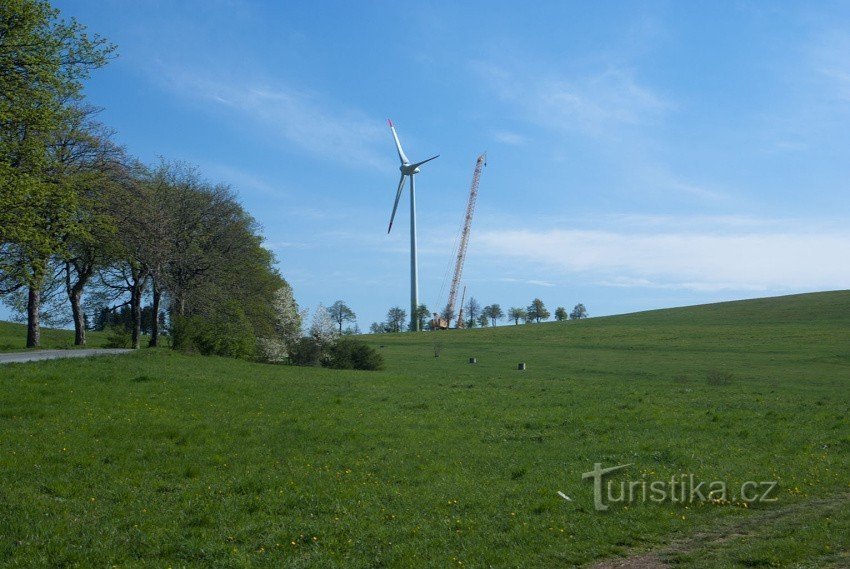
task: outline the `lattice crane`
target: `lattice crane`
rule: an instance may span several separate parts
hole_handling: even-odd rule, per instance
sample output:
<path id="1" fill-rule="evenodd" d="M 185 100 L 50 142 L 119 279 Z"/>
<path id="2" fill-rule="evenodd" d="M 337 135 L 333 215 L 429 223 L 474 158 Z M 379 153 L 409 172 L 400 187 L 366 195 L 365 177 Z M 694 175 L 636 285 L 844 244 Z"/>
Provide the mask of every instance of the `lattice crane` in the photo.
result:
<path id="1" fill-rule="evenodd" d="M 454 273 L 450 289 L 448 301 L 445 312 L 450 317 L 454 311 L 457 294 L 461 279 L 469 240 L 471 225 L 478 193 L 479 182 L 483 168 L 486 164 L 486 152 L 477 158 L 471 185 L 465 217 L 456 259 Z M 448 329 L 450 322 L 435 312 L 431 328 Z M 456 326 L 458 328 L 463 328 L 462 315 L 462 305 Z"/>

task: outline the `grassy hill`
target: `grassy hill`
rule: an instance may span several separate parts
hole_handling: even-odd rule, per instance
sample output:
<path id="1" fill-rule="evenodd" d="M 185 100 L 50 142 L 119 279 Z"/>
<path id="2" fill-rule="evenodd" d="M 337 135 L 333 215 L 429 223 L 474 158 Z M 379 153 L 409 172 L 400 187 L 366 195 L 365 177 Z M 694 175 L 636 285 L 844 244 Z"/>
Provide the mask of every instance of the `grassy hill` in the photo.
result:
<path id="1" fill-rule="evenodd" d="M 21 324 L 0 321 L 0 352 L 17 351 L 26 349 L 26 326 Z M 73 330 L 42 328 L 41 333 L 42 349 L 69 349 L 74 348 L 74 334 Z M 106 342 L 106 333 L 89 331 L 87 337 L 88 347 L 96 348 L 103 347 Z"/>
<path id="2" fill-rule="evenodd" d="M 612 556 L 660 550 L 660 560 L 689 566 L 846 567 L 850 532 L 850 291 L 841 291 L 648 312 L 580 321 L 433 333 L 368 336 L 387 358 L 386 372 L 357 372 L 273 366 L 147 350 L 129 356 L 0 366 L 0 563 L 54 565 L 341 567 L 555 567 L 581 564 Z M 639 483 L 688 473 L 703 481 L 724 480 L 734 493 L 744 481 L 778 481 L 775 503 L 749 504 L 733 496 L 725 503 L 614 503 L 607 512 L 594 512 L 592 486 L 580 476 L 595 464 L 633 464 L 613 479 Z"/>

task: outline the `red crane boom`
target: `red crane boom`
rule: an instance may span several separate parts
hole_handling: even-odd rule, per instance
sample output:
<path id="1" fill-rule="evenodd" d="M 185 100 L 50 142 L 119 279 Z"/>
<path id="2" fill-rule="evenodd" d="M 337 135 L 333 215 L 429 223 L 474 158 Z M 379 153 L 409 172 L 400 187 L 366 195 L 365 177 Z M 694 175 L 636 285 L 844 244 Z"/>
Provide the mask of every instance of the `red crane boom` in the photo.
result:
<path id="1" fill-rule="evenodd" d="M 471 185 L 462 232 L 456 258 L 454 274 L 451 284 L 446 311 L 446 315 L 450 316 L 453 314 L 458 290 L 460 283 L 470 235 L 470 231 L 477 197 L 480 178 L 483 168 L 486 164 L 486 152 L 477 158 Z M 449 322 L 435 313 L 434 320 L 438 328 L 445 329 L 449 327 Z"/>

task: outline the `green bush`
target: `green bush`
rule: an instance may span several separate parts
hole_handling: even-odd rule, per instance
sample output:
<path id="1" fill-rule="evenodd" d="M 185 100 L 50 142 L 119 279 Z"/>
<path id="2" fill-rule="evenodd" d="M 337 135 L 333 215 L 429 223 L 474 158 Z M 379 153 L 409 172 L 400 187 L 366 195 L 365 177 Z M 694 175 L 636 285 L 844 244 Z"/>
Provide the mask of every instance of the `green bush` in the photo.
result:
<path id="1" fill-rule="evenodd" d="M 114 325 L 109 327 L 105 345 L 106 348 L 131 348 L 132 339 L 131 332 L 124 325 Z"/>
<path id="2" fill-rule="evenodd" d="M 304 337 L 297 341 L 290 350 L 290 362 L 295 365 L 304 366 L 317 366 L 322 364 L 322 352 L 321 347 L 315 339 L 308 337 Z"/>
<path id="3" fill-rule="evenodd" d="M 193 329 L 195 329 L 200 325 L 193 322 L 191 318 L 176 316 L 172 316 L 169 333 L 171 340 L 171 345 L 173 349 L 183 351 L 189 351 L 193 349 Z"/>
<path id="4" fill-rule="evenodd" d="M 234 304 L 226 304 L 212 317 L 195 316 L 188 318 L 176 318 L 172 326 L 172 344 L 175 349 L 186 351 L 196 350 L 203 355 L 213 355 L 243 359 L 252 359 L 255 354 L 257 341 L 250 322 L 242 309 Z"/>
<path id="5" fill-rule="evenodd" d="M 330 349 L 327 363 L 327 367 L 338 369 L 377 370 L 383 369 L 384 365 L 384 360 L 381 354 L 373 348 L 362 341 L 357 339 L 345 337 L 338 340 Z"/>

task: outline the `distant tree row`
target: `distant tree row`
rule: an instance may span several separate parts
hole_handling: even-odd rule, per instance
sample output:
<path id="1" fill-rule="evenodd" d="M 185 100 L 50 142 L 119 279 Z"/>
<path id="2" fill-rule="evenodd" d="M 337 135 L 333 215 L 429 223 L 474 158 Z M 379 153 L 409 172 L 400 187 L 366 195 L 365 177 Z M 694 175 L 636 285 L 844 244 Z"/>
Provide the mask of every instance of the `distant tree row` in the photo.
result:
<path id="1" fill-rule="evenodd" d="M 497 326 L 500 321 L 506 318 L 515 324 L 524 323 L 538 323 L 549 319 L 551 314 L 541 299 L 536 298 L 526 307 L 510 307 L 506 314 L 499 303 L 483 306 L 472 296 L 466 303 L 463 309 L 464 326 L 467 328 Z M 407 319 L 407 312 L 399 306 L 395 306 L 389 309 L 385 322 L 372 322 L 368 331 L 372 334 L 398 332 L 404 331 L 404 324 Z M 558 307 L 554 314 L 556 320 L 560 321 L 569 319 L 574 320 L 589 317 L 584 304 L 579 303 L 568 313 L 564 307 Z M 421 305 L 417 311 L 417 317 L 420 322 L 420 329 L 428 330 L 430 312 L 425 305 Z M 445 308 L 441 315 L 454 326 L 456 321 L 456 313 Z"/>
<path id="2" fill-rule="evenodd" d="M 521 322 L 526 323 L 538 323 L 549 319 L 551 315 L 549 311 L 541 299 L 535 298 L 527 308 L 515 307 L 510 308 L 508 312 L 508 318 L 513 321 L 515 325 Z M 562 321 L 569 319 L 576 320 L 589 317 L 584 304 L 578 303 L 568 314 L 565 308 L 561 306 L 557 307 L 554 313 L 555 320 Z"/>

